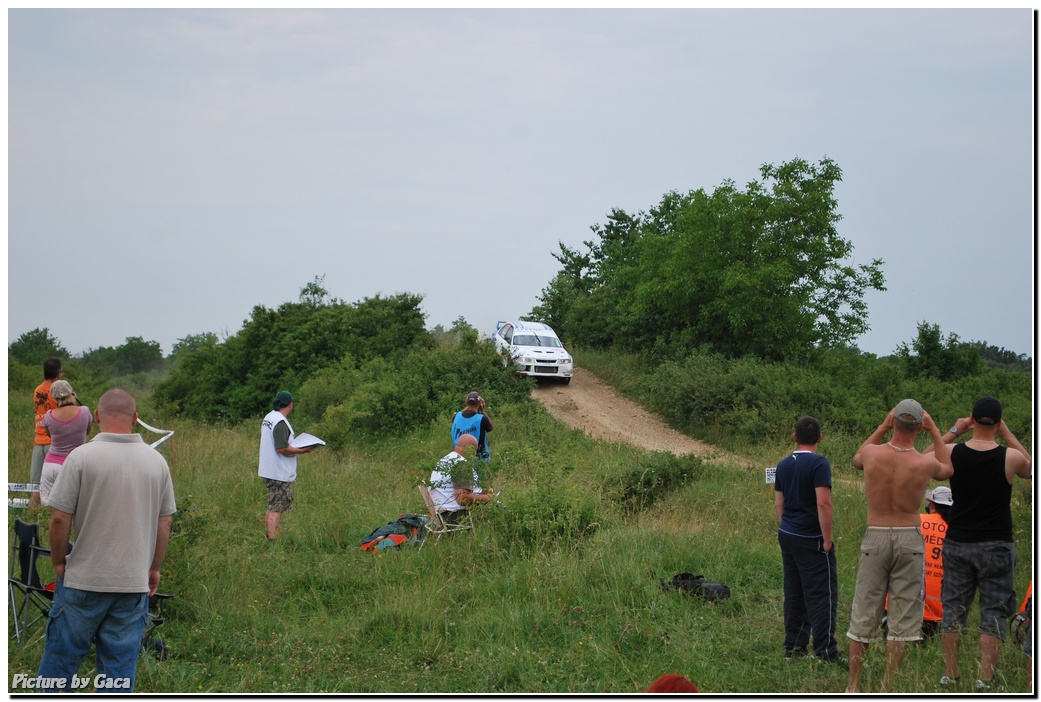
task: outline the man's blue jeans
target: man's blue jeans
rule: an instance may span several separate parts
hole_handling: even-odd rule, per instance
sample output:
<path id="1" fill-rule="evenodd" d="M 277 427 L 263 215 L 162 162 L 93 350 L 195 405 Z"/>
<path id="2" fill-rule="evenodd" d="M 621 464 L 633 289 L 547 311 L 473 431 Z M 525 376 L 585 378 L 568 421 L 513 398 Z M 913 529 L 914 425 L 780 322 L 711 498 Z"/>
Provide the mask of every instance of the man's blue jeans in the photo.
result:
<path id="1" fill-rule="evenodd" d="M 132 692 L 136 678 L 136 667 L 148 615 L 148 593 L 124 593 L 94 592 L 65 587 L 60 579 L 56 586 L 53 603 L 46 626 L 46 641 L 38 675 L 47 678 L 62 678 L 68 681 L 62 691 L 73 692 L 73 679 L 93 643 L 96 649 L 96 672 L 119 686 L 98 691 L 105 692 Z"/>

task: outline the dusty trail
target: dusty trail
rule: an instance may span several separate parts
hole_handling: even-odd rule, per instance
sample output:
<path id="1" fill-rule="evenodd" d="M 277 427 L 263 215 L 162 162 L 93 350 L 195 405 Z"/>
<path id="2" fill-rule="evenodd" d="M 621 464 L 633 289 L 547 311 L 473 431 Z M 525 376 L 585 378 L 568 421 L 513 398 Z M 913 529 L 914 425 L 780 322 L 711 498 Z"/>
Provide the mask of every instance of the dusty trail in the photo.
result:
<path id="1" fill-rule="evenodd" d="M 658 416 L 650 413 L 634 402 L 622 396 L 609 386 L 584 369 L 576 367 L 571 383 L 565 386 L 543 380 L 531 395 L 543 404 L 549 412 L 568 425 L 581 430 L 593 437 L 637 446 L 650 450 L 668 451 L 680 455 L 691 454 L 705 456 L 719 453 L 715 447 L 696 440 L 672 429 Z"/>

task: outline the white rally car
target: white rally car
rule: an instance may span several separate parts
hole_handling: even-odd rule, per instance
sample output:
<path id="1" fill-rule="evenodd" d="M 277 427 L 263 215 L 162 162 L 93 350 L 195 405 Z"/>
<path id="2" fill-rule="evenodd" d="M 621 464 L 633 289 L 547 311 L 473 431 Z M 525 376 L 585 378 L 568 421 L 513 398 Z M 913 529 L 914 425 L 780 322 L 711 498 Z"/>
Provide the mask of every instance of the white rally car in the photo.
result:
<path id="1" fill-rule="evenodd" d="M 509 364 L 511 360 L 518 373 L 538 377 L 556 377 L 566 384 L 570 383 L 574 368 L 572 356 L 566 351 L 553 329 L 547 325 L 542 323 L 517 320 L 519 321 L 498 321 L 493 338 L 496 350 L 502 354 L 505 364 Z"/>

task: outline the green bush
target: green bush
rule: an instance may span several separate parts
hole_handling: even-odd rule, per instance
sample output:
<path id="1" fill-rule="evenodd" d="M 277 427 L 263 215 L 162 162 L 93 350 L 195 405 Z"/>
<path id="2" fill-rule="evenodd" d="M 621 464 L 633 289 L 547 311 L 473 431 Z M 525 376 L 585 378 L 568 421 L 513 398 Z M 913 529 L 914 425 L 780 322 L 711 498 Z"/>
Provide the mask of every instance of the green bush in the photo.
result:
<path id="1" fill-rule="evenodd" d="M 201 339 L 194 349 L 184 351 L 167 379 L 155 388 L 155 398 L 160 405 L 182 415 L 202 419 L 241 419 L 263 415 L 276 391 L 287 389 L 295 393 L 305 382 L 349 354 L 363 363 L 371 359 L 383 359 L 391 363 L 415 350 L 430 348 L 433 344 L 432 336 L 424 329 L 423 314 L 419 308 L 422 296 L 405 293 L 385 298 L 378 296 L 351 305 L 335 299 L 329 302 L 305 288 L 298 303 L 284 303 L 276 311 L 257 305 L 240 331 L 220 344 L 213 338 Z"/>
<path id="2" fill-rule="evenodd" d="M 701 459 L 693 456 L 679 456 L 665 452 L 655 452 L 649 454 L 636 465 L 610 480 L 607 489 L 622 505 L 627 514 L 633 514 L 649 507 L 672 490 L 692 480 L 701 466 Z"/>
<path id="3" fill-rule="evenodd" d="M 476 332 L 461 334 L 456 340 L 445 340 L 433 347 L 415 348 L 395 359 L 373 358 L 357 366 L 353 357 L 346 356 L 339 363 L 318 372 L 301 386 L 297 396 L 302 419 L 313 422 L 313 431 L 335 446 L 345 446 L 354 434 L 400 433 L 411 428 L 425 425 L 439 418 L 449 418 L 464 405 L 466 392 L 479 390 L 490 406 L 505 405 L 525 398 L 530 393 L 531 381 L 504 368 L 490 340 L 478 340 Z"/>
<path id="4" fill-rule="evenodd" d="M 511 491 L 507 507 L 494 505 L 482 511 L 482 521 L 487 521 L 489 528 L 502 535 L 512 546 L 534 549 L 544 549 L 556 543 L 575 545 L 595 533 L 601 526 L 597 496 L 566 480 L 562 470 L 547 465 L 545 469 L 526 489 Z"/>
<path id="5" fill-rule="evenodd" d="M 731 449 L 789 437 L 797 417 L 808 414 L 820 419 L 827 439 L 859 443 L 874 431 L 895 404 L 907 396 L 918 400 L 944 430 L 958 418 L 968 416 L 975 399 L 990 394 L 1002 400 L 1005 422 L 1029 449 L 1032 414 L 1032 374 L 1004 368 L 985 369 L 976 375 L 949 381 L 927 376 L 909 377 L 893 362 L 841 350 L 825 353 L 813 364 L 765 361 L 749 357 L 729 358 L 699 350 L 681 358 L 654 363 L 650 359 L 616 351 L 577 351 L 578 363 L 603 376 L 626 395 L 663 416 L 670 425 L 703 440 Z M 923 446 L 929 439 L 923 435 L 919 440 Z"/>

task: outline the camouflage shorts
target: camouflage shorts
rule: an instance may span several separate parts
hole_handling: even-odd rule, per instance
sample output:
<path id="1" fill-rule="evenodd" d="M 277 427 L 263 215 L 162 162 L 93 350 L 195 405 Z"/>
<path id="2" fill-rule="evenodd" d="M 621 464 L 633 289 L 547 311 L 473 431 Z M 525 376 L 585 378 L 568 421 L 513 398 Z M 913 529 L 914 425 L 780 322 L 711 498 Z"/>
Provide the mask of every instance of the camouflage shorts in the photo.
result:
<path id="1" fill-rule="evenodd" d="M 267 478 L 263 478 L 264 483 L 268 491 L 268 498 L 267 511 L 280 513 L 292 510 L 293 495 L 291 482 L 285 482 Z"/>

